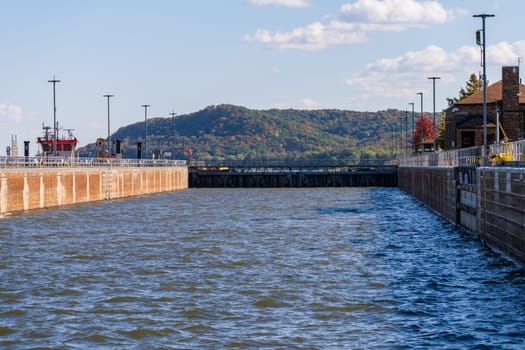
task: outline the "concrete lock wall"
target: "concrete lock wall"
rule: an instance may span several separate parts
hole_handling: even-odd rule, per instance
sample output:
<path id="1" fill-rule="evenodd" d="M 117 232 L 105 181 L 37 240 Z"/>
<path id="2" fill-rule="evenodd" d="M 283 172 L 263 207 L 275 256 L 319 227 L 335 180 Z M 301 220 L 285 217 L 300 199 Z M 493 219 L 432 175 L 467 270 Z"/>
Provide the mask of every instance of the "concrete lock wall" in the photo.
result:
<path id="1" fill-rule="evenodd" d="M 525 168 L 482 168 L 477 171 L 479 187 L 477 185 L 478 209 L 477 218 L 478 223 L 477 232 L 480 238 L 490 246 L 525 266 Z"/>
<path id="2" fill-rule="evenodd" d="M 525 265 L 525 168 L 484 168 L 426 167 L 399 167 L 398 178 L 399 187 L 403 190 L 441 214 L 452 222 L 462 226 L 472 232 L 482 241 L 495 250 L 500 252 L 520 264 Z"/>
<path id="3" fill-rule="evenodd" d="M 4 213 L 21 211 L 103 200 L 156 193 L 188 189 L 188 167 L 159 167 L 155 168 L 92 169 L 74 169 L 14 171 L 0 172 L 0 214 Z"/>
<path id="4" fill-rule="evenodd" d="M 454 172 L 454 168 L 442 167 L 399 167 L 398 172 L 398 184 L 399 188 L 410 194 L 451 221 L 456 222 L 456 195 Z"/>

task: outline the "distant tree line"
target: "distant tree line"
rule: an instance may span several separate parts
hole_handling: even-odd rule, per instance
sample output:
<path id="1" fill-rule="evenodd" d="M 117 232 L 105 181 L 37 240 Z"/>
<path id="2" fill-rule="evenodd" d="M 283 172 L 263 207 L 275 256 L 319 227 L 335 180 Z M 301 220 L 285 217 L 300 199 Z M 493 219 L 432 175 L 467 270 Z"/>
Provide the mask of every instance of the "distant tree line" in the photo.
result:
<path id="1" fill-rule="evenodd" d="M 334 109 L 308 110 L 285 109 L 255 110 L 233 105 L 220 105 L 208 107 L 195 113 L 179 116 L 174 120 L 170 118 L 153 118 L 148 120 L 148 135 L 147 140 L 148 158 L 165 154 L 171 154 L 170 158 L 181 159 L 214 160 L 306 160 L 310 159 L 357 162 L 363 159 L 380 159 L 391 158 L 410 143 L 411 137 L 407 138 L 404 132 L 406 112 L 394 109 L 376 112 L 360 112 Z M 112 140 L 120 139 L 125 158 L 135 158 L 137 154 L 137 141 L 144 139 L 144 121 L 119 128 L 111 137 Z M 81 149 L 81 156 L 92 156 L 94 152 L 94 143 Z M 412 134 L 411 126 L 408 131 Z"/>

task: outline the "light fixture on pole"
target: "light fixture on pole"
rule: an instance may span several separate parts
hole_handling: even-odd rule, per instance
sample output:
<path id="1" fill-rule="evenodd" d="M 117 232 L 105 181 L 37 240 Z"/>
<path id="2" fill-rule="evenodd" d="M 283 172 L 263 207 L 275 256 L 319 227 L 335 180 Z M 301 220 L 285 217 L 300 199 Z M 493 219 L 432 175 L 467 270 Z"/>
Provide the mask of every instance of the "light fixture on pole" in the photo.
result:
<path id="1" fill-rule="evenodd" d="M 487 85 L 486 72 L 486 49 L 485 42 L 486 44 L 485 25 L 485 19 L 488 17 L 495 17 L 495 14 L 481 14 L 477 15 L 473 15 L 474 18 L 482 18 L 482 38 L 480 37 L 480 33 L 478 30 L 476 33 L 476 38 L 477 44 L 482 46 L 482 56 L 483 78 L 483 143 L 482 156 L 483 166 L 487 166 L 487 104 L 486 89 Z"/>
<path id="2" fill-rule="evenodd" d="M 434 76 L 430 77 L 427 78 L 433 80 L 433 131 L 433 136 L 434 150 L 435 152 L 437 148 L 436 141 L 436 134 L 435 136 L 436 128 L 436 124 L 435 105 L 435 83 L 436 79 L 440 79 L 440 77 Z"/>
<path id="3" fill-rule="evenodd" d="M 110 157 L 111 157 L 112 151 L 110 135 L 110 98 L 115 96 L 111 94 L 105 94 L 107 95 L 103 95 L 103 97 L 107 98 L 107 115 L 108 125 L 107 123 L 108 128 L 107 147 L 107 156 Z"/>
<path id="4" fill-rule="evenodd" d="M 146 159 L 147 155 L 148 155 L 147 150 L 147 110 L 150 105 L 146 104 L 142 105 L 140 105 L 144 108 L 145 112 L 145 131 L 144 148 L 144 155 L 143 159 Z"/>
<path id="5" fill-rule="evenodd" d="M 56 79 L 53 75 L 53 79 L 47 81 L 53 84 L 53 104 L 54 112 L 53 129 L 54 133 L 53 134 L 53 148 L 52 152 L 55 157 L 57 156 L 57 136 L 58 138 L 57 131 L 56 110 L 56 102 L 55 87 L 56 83 L 61 82 L 61 81 Z"/>

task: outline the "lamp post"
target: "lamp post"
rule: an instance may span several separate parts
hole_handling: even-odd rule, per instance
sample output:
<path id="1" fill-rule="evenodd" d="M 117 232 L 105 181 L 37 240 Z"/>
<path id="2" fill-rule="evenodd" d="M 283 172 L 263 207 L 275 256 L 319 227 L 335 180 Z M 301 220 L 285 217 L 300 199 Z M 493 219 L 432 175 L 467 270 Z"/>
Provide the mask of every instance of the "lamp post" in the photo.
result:
<path id="1" fill-rule="evenodd" d="M 53 130 L 54 130 L 53 137 L 53 148 L 52 153 L 53 151 L 53 156 L 57 157 L 57 131 L 56 110 L 56 102 L 55 87 L 56 83 L 61 82 L 61 81 L 56 79 L 53 75 L 53 79 L 47 81 L 53 84 L 53 107 L 54 111 Z"/>
<path id="2" fill-rule="evenodd" d="M 403 118 L 401 115 L 399 118 L 399 150 L 400 156 L 403 156 Z"/>
<path id="3" fill-rule="evenodd" d="M 480 42 L 481 38 L 477 38 L 477 44 L 482 46 L 482 56 L 483 78 L 483 147 L 482 154 L 483 166 L 487 166 L 487 106 L 486 89 L 487 85 L 486 74 L 486 62 L 485 31 L 485 19 L 488 17 L 495 17 L 495 14 L 481 14 L 477 15 L 473 15 L 474 18 L 482 18 L 482 41 Z M 479 30 L 476 34 L 479 35 Z"/>
<path id="4" fill-rule="evenodd" d="M 391 123 L 390 128 L 391 126 L 391 140 L 390 144 L 391 148 L 391 155 L 394 156 L 394 146 L 395 138 L 394 127 Z"/>
<path id="5" fill-rule="evenodd" d="M 421 104 L 420 102 L 421 107 L 420 120 L 422 119 L 423 113 L 423 92 L 418 92 L 417 95 L 420 95 L 421 99 Z M 424 136 L 423 132 L 422 123 L 420 122 L 420 134 L 421 141 L 420 139 L 421 144 L 422 144 L 424 140 Z M 420 146 L 421 148 L 421 145 Z"/>
<path id="6" fill-rule="evenodd" d="M 108 157 L 111 157 L 111 151 L 112 151 L 110 135 L 110 98 L 115 96 L 111 94 L 105 94 L 107 95 L 103 95 L 103 97 L 107 98 L 107 108 L 108 128 L 107 147 L 107 153 Z"/>
<path id="7" fill-rule="evenodd" d="M 412 106 L 412 126 L 413 140 L 414 142 L 414 132 L 415 128 L 414 117 L 414 103 L 412 102 L 408 103 Z M 412 146 L 414 147 L 414 143 Z"/>
<path id="8" fill-rule="evenodd" d="M 174 109 L 172 109 L 172 111 L 170 114 L 170 115 L 172 118 L 172 126 L 173 138 L 173 142 L 172 157 L 176 157 L 175 156 L 176 146 L 175 127 L 175 118 L 176 112 L 175 114 Z M 176 158 L 172 158 L 174 159 Z"/>
<path id="9" fill-rule="evenodd" d="M 436 128 L 436 124 L 435 105 L 435 83 L 436 79 L 440 79 L 440 77 L 434 76 L 430 77 L 427 78 L 433 80 L 433 131 L 433 136 L 434 150 L 435 152 L 437 148 L 436 145 L 436 134 L 435 136 Z"/>
<path id="10" fill-rule="evenodd" d="M 407 156 L 408 146 L 408 111 L 409 110 L 405 109 L 405 139 L 404 150 L 405 156 Z"/>
<path id="11" fill-rule="evenodd" d="M 395 120 L 394 123 L 394 152 L 397 158 L 398 154 L 398 147 L 399 143 L 398 130 L 397 120 Z"/>
<path id="12" fill-rule="evenodd" d="M 170 115 L 172 118 L 172 126 L 173 136 L 175 136 L 175 116 L 176 114 L 173 109 L 171 113 L 170 114 Z"/>
<path id="13" fill-rule="evenodd" d="M 146 104 L 142 105 L 140 105 L 144 108 L 145 112 L 145 131 L 144 148 L 144 157 L 143 157 L 145 160 L 148 154 L 147 151 L 147 110 L 150 105 Z"/>

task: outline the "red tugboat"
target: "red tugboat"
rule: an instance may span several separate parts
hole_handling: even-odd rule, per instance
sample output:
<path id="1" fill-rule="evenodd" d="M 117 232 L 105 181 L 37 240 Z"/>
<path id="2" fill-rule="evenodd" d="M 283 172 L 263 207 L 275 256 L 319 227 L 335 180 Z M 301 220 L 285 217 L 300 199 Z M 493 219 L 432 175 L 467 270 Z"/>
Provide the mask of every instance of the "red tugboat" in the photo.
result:
<path id="1" fill-rule="evenodd" d="M 41 147 L 41 151 L 40 155 L 46 157 L 53 157 L 53 156 L 66 158 L 70 158 L 74 156 L 78 142 L 77 138 L 72 133 L 73 129 L 63 129 L 59 128 L 57 122 L 57 127 L 56 132 L 57 136 L 56 145 L 56 155 L 53 151 L 54 139 L 54 134 L 51 127 L 42 125 L 43 133 L 43 137 L 38 137 L 37 142 Z M 60 131 L 63 131 L 62 135 L 60 135 Z M 68 134 L 64 135 L 64 131 Z"/>

